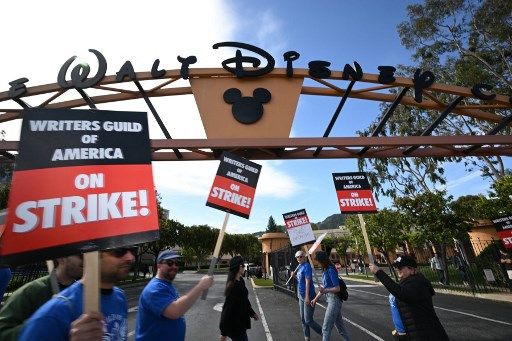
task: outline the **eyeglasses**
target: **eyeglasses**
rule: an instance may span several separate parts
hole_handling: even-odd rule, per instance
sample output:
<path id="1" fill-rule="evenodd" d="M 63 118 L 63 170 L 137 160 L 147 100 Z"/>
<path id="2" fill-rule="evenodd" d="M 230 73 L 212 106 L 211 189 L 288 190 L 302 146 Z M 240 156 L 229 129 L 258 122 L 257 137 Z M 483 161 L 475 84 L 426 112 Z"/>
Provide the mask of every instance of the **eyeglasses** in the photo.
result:
<path id="1" fill-rule="evenodd" d="M 165 264 L 169 266 L 179 266 L 179 262 L 178 260 L 174 260 L 170 259 L 172 260 L 164 260 L 159 263 L 164 264 Z"/>
<path id="2" fill-rule="evenodd" d="M 137 247 L 121 247 L 117 248 L 106 250 L 108 252 L 112 255 L 117 258 L 121 258 L 126 255 L 126 253 L 130 252 L 131 254 L 135 256 L 137 253 Z"/>
<path id="3" fill-rule="evenodd" d="M 303 258 L 303 256 L 301 254 L 300 256 L 296 256 L 296 258 Z"/>

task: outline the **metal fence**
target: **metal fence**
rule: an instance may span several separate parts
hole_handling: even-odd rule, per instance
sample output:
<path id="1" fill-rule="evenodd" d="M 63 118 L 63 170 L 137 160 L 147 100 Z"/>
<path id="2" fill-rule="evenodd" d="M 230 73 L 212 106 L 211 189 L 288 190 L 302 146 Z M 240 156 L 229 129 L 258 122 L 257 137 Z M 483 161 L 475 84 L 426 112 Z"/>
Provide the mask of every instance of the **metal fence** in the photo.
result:
<path id="1" fill-rule="evenodd" d="M 293 277 L 289 282 L 288 280 L 290 277 L 290 273 L 296 268 L 298 264 L 293 254 L 300 248 L 294 248 L 290 245 L 283 248 L 272 252 L 269 256 L 270 256 L 269 262 L 272 269 L 272 277 L 275 289 L 279 290 L 294 296 L 296 295 L 296 281 Z"/>
<path id="2" fill-rule="evenodd" d="M 500 241 L 473 239 L 465 242 L 455 241 L 446 246 L 446 259 L 447 271 L 441 274 L 431 267 L 431 248 L 426 246 L 424 248 L 415 250 L 414 255 L 418 263 L 418 269 L 429 280 L 435 288 L 450 291 L 468 292 L 473 294 L 482 293 L 512 293 L 512 267 L 501 262 L 505 251 Z M 270 254 L 270 261 L 275 289 L 295 295 L 296 291 L 296 282 L 294 278 L 286 283 L 290 276 L 291 271 L 296 268 L 297 264 L 293 254 L 300 248 L 293 248 L 291 245 L 275 251 Z M 338 258 L 341 265 L 340 274 L 350 277 L 361 277 L 373 280 L 373 275 L 367 271 L 368 262 L 360 262 L 361 266 L 359 268 L 357 261 L 358 256 L 353 254 Z M 389 273 L 391 269 L 384 263 L 384 257 L 375 257 L 383 261 L 380 265 L 383 270 Z M 346 264 L 346 258 L 350 260 L 351 264 Z"/>

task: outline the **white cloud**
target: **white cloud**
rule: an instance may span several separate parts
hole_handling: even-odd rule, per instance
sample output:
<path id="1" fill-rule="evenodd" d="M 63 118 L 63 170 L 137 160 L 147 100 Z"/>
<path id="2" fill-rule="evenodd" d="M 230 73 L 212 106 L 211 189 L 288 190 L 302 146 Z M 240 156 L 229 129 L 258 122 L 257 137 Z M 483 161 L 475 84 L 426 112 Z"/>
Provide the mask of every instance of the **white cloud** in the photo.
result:
<path id="1" fill-rule="evenodd" d="M 452 191 L 456 188 L 461 186 L 471 181 L 476 178 L 480 177 L 482 175 L 480 171 L 474 171 L 462 177 L 447 181 L 446 185 L 441 188 L 443 189 L 447 189 L 448 191 Z"/>

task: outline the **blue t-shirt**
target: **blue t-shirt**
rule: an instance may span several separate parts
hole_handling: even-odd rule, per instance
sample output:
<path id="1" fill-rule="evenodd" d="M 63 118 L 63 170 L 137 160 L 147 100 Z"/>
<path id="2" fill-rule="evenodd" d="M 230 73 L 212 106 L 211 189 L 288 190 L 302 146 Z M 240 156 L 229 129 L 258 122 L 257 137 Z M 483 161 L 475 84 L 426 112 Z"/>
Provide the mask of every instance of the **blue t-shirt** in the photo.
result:
<path id="1" fill-rule="evenodd" d="M 296 276 L 298 284 L 298 292 L 301 298 L 305 299 L 306 282 L 306 278 L 310 278 L 309 295 L 309 299 L 312 300 L 316 294 L 313 282 L 312 275 L 312 270 L 311 265 L 307 262 L 303 262 L 305 263 L 300 264 Z"/>
<path id="2" fill-rule="evenodd" d="M 178 299 L 179 295 L 172 283 L 155 277 L 148 283 L 140 295 L 136 325 L 135 340 L 154 340 L 163 339 L 171 341 L 181 341 L 185 340 L 186 324 L 183 316 L 176 319 L 170 319 L 162 315 L 167 306 Z"/>
<path id="3" fill-rule="evenodd" d="M 50 341 L 59 340 L 68 340 L 71 323 L 80 317 L 83 312 L 83 284 L 78 281 L 47 302 L 34 313 L 27 322 L 20 335 L 19 341 L 46 340 Z M 100 302 L 101 306 L 101 311 L 104 317 L 106 331 L 103 337 L 103 341 L 122 341 L 127 340 L 127 319 L 128 309 L 126 299 L 122 290 L 114 286 L 112 291 L 108 293 L 102 293 Z"/>
<path id="4" fill-rule="evenodd" d="M 323 272 L 322 277 L 322 286 L 327 289 L 327 288 L 331 288 L 339 285 L 338 273 L 335 267 L 333 266 L 328 266 L 326 271 Z"/>

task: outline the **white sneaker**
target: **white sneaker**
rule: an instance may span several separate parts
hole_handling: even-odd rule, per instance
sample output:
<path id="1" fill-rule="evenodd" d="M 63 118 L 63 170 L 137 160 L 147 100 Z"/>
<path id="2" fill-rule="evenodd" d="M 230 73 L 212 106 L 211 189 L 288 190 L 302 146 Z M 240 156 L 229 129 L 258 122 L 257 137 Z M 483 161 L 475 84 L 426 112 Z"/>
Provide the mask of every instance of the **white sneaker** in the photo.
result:
<path id="1" fill-rule="evenodd" d="M 310 341 L 310 337 L 305 337 L 305 341 Z"/>

